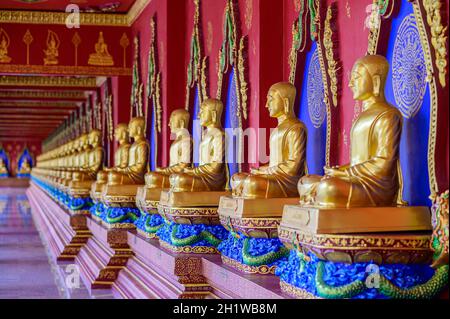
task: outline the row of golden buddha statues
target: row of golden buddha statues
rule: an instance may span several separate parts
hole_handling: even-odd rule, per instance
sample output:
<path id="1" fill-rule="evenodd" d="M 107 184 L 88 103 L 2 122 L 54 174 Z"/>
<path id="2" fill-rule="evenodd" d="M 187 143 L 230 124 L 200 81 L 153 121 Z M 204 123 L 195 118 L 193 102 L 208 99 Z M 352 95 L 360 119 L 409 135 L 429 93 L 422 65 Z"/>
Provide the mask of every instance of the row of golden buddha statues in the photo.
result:
<path id="1" fill-rule="evenodd" d="M 225 134 L 222 124 L 223 102 L 213 99 L 205 100 L 201 105 L 199 117 L 205 132 L 199 146 L 200 163 L 195 168 L 191 163 L 192 140 L 186 132 L 191 116 L 185 109 L 175 110 L 170 117 L 170 130 L 177 136 L 170 148 L 170 165 L 148 173 L 149 145 L 145 138 L 145 123 L 143 118 L 133 118 L 128 125 L 118 124 L 114 135 L 119 143 L 113 168 L 102 168 L 103 152 L 100 143 L 100 132 L 96 130 L 39 157 L 37 167 L 32 171 L 37 179 L 52 183 L 72 196 L 90 194 L 94 202 L 103 206 L 103 216 L 98 221 L 107 225 L 118 223 L 127 226 L 134 223 L 147 238 L 158 238 L 162 246 L 175 252 L 192 253 L 221 253 L 224 263 L 247 273 L 273 274 L 277 271 L 285 291 L 297 296 L 302 290 L 294 285 L 291 258 L 300 258 L 300 263 L 315 262 L 315 255 L 322 262 L 346 263 L 371 262 L 390 265 L 428 263 L 432 255 L 422 246 L 429 243 L 431 225 L 429 208 L 400 206 L 399 146 L 402 129 L 402 117 L 399 111 L 385 100 L 384 91 L 389 68 L 387 60 L 383 56 L 369 55 L 358 60 L 353 68 L 349 85 L 355 100 L 363 102 L 363 111 L 354 123 L 351 133 L 350 164 L 325 168 L 325 176 L 306 175 L 306 151 L 307 129 L 294 113 L 295 87 L 289 83 L 276 83 L 268 91 L 266 107 L 272 117 L 277 119 L 279 125 L 270 135 L 270 164 L 229 178 L 225 154 Z M 324 284 L 315 282 L 307 293 L 327 297 L 328 290 L 318 291 Z M 260 248 L 261 241 L 267 242 L 268 249 Z M 348 296 L 348 291 L 344 289 L 341 294 Z M 226 190 L 229 181 L 232 191 Z M 289 257 L 289 249 L 296 255 Z M 131 146 L 128 137 L 133 139 Z"/>

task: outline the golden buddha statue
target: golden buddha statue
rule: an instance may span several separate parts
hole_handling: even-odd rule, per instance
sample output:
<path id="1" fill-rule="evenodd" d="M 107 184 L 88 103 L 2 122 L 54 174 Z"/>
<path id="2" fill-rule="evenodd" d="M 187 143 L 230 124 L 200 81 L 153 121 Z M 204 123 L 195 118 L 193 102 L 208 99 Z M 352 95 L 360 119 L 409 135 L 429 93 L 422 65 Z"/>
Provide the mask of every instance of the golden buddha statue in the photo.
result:
<path id="1" fill-rule="evenodd" d="M 112 171 L 116 170 L 116 168 L 120 168 L 124 169 L 128 166 L 129 154 L 130 147 L 128 129 L 128 125 L 124 123 L 121 123 L 116 126 L 115 131 L 115 138 L 119 145 L 117 150 L 114 155 L 114 166 L 110 168 L 105 168 L 97 174 L 97 184 L 103 184 L 107 183 L 108 177 L 108 173 Z"/>
<path id="2" fill-rule="evenodd" d="M 128 162 L 128 166 L 124 167 L 117 167 L 108 173 L 108 185 L 112 186 L 117 185 L 132 185 L 134 184 L 143 185 L 145 173 L 147 169 L 149 149 L 149 145 L 145 137 L 145 121 L 143 117 L 136 117 L 130 121 L 128 130 L 130 136 L 134 141 L 129 150 Z"/>
<path id="3" fill-rule="evenodd" d="M 21 165 L 21 166 L 18 171 L 19 174 L 29 174 L 31 172 L 31 168 L 28 159 L 24 159 L 24 160 Z"/>
<path id="4" fill-rule="evenodd" d="M 101 138 L 102 134 L 100 130 L 94 129 L 88 135 L 88 140 L 87 144 L 88 146 L 82 154 L 81 158 L 81 163 L 80 167 L 78 171 L 74 172 L 72 178 L 73 182 L 84 181 L 91 181 L 95 180 L 98 172 L 101 168 L 103 164 L 103 157 L 104 153 L 101 144 Z"/>
<path id="5" fill-rule="evenodd" d="M 353 92 L 354 99 L 363 102 L 363 111 L 353 124 L 350 137 L 351 145 L 350 164 L 329 168 L 325 166 L 325 176 L 306 176 L 300 180 L 298 187 L 302 205 L 329 208 L 370 207 L 381 206 L 396 206 L 399 195 L 399 149 L 402 126 L 402 117 L 400 112 L 394 107 L 388 104 L 385 98 L 384 91 L 389 68 L 388 62 L 383 56 L 375 55 L 369 55 L 357 60 L 353 68 L 349 85 Z"/>
<path id="6" fill-rule="evenodd" d="M 305 174 L 306 162 L 306 147 L 307 133 L 305 125 L 296 117 L 294 110 L 294 106 L 296 94 L 296 90 L 295 86 L 289 83 L 277 83 L 271 87 L 268 93 L 266 107 L 269 111 L 271 117 L 278 119 L 278 126 L 272 133 L 270 137 L 270 160 L 269 165 L 256 169 L 252 169 L 251 174 L 243 173 L 234 174 L 231 181 L 233 192 L 233 197 L 239 197 L 248 199 L 273 198 L 298 197 L 297 184 L 300 178 Z"/>
<path id="7" fill-rule="evenodd" d="M 187 130 L 189 124 L 190 116 L 189 112 L 184 109 L 179 109 L 172 112 L 169 123 L 169 126 L 172 134 L 175 134 L 175 139 L 170 148 L 170 163 L 168 168 L 156 168 L 156 172 L 150 172 L 145 175 L 146 188 L 170 188 L 169 176 L 172 174 L 182 173 L 187 168 L 191 166 L 191 160 L 192 140 Z"/>
<path id="8" fill-rule="evenodd" d="M 114 66 L 114 62 L 112 57 L 108 51 L 108 49 L 107 45 L 104 40 L 103 33 L 104 32 L 100 32 L 99 35 L 98 41 L 95 45 L 95 53 L 90 54 L 88 62 L 89 65 L 110 66 Z"/>
<path id="9" fill-rule="evenodd" d="M 91 193 L 91 197 L 94 201 L 98 202 L 101 198 L 101 194 L 103 190 L 103 186 L 108 182 L 108 176 L 109 172 L 113 171 L 117 168 L 125 169 L 128 165 L 130 144 L 129 142 L 128 125 L 123 123 L 116 125 L 115 132 L 115 139 L 120 144 L 114 155 L 114 166 L 110 168 L 105 168 L 98 172 L 96 182 L 92 184 Z"/>
<path id="10" fill-rule="evenodd" d="M 58 59 L 59 53 L 58 51 L 60 43 L 56 33 L 49 31 L 47 39 L 47 48 L 48 49 L 44 50 L 45 55 L 44 60 L 44 65 L 57 65 L 58 63 Z"/>
<path id="11" fill-rule="evenodd" d="M 3 158 L 0 157 L 0 175 L 6 175 L 8 174 L 8 170 L 6 166 L 5 165 Z"/>
<path id="12" fill-rule="evenodd" d="M 223 105 L 220 100 L 212 99 L 207 99 L 202 103 L 199 116 L 201 125 L 207 129 L 199 146 L 199 166 L 194 168 L 184 168 L 182 173 L 178 173 L 170 175 L 170 183 L 171 191 L 176 192 L 191 192 L 214 191 L 224 191 L 227 183 L 226 167 L 225 160 L 225 133 L 222 127 L 221 120 L 223 109 Z"/>

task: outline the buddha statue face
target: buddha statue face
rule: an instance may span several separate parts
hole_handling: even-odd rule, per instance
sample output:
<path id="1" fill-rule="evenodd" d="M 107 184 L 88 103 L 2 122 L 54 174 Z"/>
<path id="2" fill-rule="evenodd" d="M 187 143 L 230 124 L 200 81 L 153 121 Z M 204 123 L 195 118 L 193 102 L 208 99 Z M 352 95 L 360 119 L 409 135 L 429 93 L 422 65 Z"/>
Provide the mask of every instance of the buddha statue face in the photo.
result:
<path id="1" fill-rule="evenodd" d="M 116 141 L 123 145 L 124 142 L 128 142 L 129 139 L 128 128 L 127 124 L 121 123 L 122 124 L 118 124 L 115 129 L 115 137 Z"/>
<path id="2" fill-rule="evenodd" d="M 130 137 L 134 139 L 139 138 L 143 138 L 144 136 L 144 132 L 145 122 L 144 118 L 140 117 L 136 117 L 131 120 L 128 128 Z"/>
<path id="3" fill-rule="evenodd" d="M 201 126 L 207 127 L 213 125 L 221 125 L 221 117 L 223 109 L 223 104 L 220 100 L 214 99 L 208 99 L 203 102 L 201 106 L 199 116 Z"/>
<path id="4" fill-rule="evenodd" d="M 277 118 L 283 115 L 291 114 L 292 115 L 294 114 L 293 109 L 296 93 L 296 89 L 292 84 L 288 83 L 277 83 L 270 88 L 267 96 L 267 100 L 266 107 L 269 112 L 271 117 Z"/>
<path id="5" fill-rule="evenodd" d="M 90 146 L 95 147 L 99 145 L 100 143 L 101 135 L 101 131 L 95 129 L 91 131 L 88 136 L 88 142 Z"/>
<path id="6" fill-rule="evenodd" d="M 353 98 L 356 100 L 363 101 L 375 96 L 375 97 L 384 96 L 384 87 L 389 67 L 389 63 L 383 56 L 375 55 L 369 55 L 357 60 L 352 71 L 349 86 L 353 93 Z"/>
<path id="7" fill-rule="evenodd" d="M 187 129 L 189 123 L 190 115 L 185 109 L 180 109 L 173 111 L 170 118 L 169 125 L 171 132 L 175 134 L 179 132 L 180 130 Z"/>

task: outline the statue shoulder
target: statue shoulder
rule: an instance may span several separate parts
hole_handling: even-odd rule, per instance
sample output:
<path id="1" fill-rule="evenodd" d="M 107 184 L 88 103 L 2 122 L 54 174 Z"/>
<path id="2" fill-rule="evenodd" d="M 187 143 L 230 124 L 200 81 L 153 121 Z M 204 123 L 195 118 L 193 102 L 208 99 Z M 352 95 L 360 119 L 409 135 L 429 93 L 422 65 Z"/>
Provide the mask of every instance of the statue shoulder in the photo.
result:
<path id="1" fill-rule="evenodd" d="M 307 129 L 305 124 L 300 120 L 297 118 L 291 118 L 287 124 L 288 126 L 288 132 L 292 132 L 301 133 L 306 132 Z"/>

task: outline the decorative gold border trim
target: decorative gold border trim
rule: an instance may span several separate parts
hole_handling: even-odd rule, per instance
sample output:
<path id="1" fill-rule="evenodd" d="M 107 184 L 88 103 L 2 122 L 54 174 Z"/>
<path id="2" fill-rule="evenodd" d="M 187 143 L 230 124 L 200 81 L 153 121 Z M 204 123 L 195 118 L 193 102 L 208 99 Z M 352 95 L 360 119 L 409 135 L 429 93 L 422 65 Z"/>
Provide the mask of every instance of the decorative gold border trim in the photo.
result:
<path id="1" fill-rule="evenodd" d="M 221 257 L 223 263 L 226 265 L 239 271 L 247 274 L 268 275 L 274 275 L 277 267 L 276 266 L 272 266 L 270 267 L 266 265 L 256 266 L 251 266 L 243 264 L 237 261 L 223 255 Z"/>
<path id="2" fill-rule="evenodd" d="M 160 241 L 160 246 L 170 251 L 175 253 L 190 254 L 219 254 L 219 252 L 216 247 L 196 246 L 190 246 L 178 247 L 171 245 L 166 242 L 162 241 Z"/>
<path id="3" fill-rule="evenodd" d="M 59 65 L 55 66 L 33 65 L 22 65 L 4 64 L 0 64 L 0 73 L 22 73 L 25 69 L 28 74 L 47 74 L 70 75 L 74 75 L 79 74 L 83 75 L 108 76 L 131 76 L 132 72 L 131 68 L 115 67 L 103 67 L 81 66 L 63 66 Z"/>
<path id="4" fill-rule="evenodd" d="M 84 91 L 34 91 L 18 90 L 16 91 L 0 91 L 0 98 L 45 98 L 68 99 L 85 99 L 86 97 Z"/>
<path id="5" fill-rule="evenodd" d="M 431 54 L 430 41 L 428 38 L 422 13 L 420 6 L 416 0 L 412 4 L 417 24 L 424 53 L 427 71 L 427 80 L 429 84 L 430 94 L 430 122 L 428 144 L 428 164 L 429 184 L 431 196 L 435 195 L 438 191 L 438 187 L 436 175 L 435 162 L 436 143 L 437 135 L 438 97 L 436 79 L 434 75 L 432 55 Z"/>
<path id="6" fill-rule="evenodd" d="M 296 287 L 285 282 L 281 280 L 280 285 L 282 292 L 299 299 L 323 299 L 314 295 L 304 290 Z"/>
<path id="7" fill-rule="evenodd" d="M 0 76 L 0 86 L 23 86 L 30 87 L 28 86 L 51 87 L 88 87 L 97 88 L 97 79 L 94 77 L 60 77 L 38 76 Z"/>
<path id="8" fill-rule="evenodd" d="M 136 0 L 135 4 L 132 6 L 127 14 L 109 13 L 80 13 L 80 25 L 85 26 L 108 26 L 129 27 L 135 22 L 146 7 L 152 0 Z M 2 10 L 0 12 L 0 23 L 12 23 L 35 24 L 42 24 L 65 25 L 67 18 L 73 13 L 56 12 L 28 11 Z"/>

